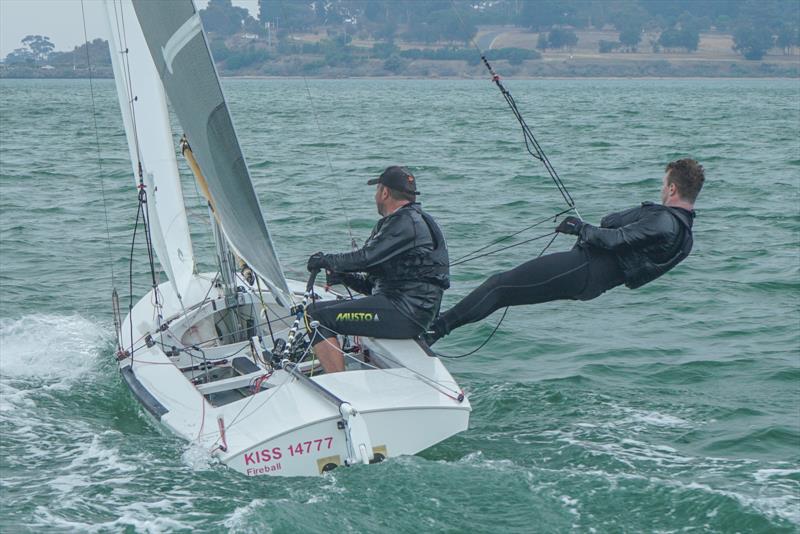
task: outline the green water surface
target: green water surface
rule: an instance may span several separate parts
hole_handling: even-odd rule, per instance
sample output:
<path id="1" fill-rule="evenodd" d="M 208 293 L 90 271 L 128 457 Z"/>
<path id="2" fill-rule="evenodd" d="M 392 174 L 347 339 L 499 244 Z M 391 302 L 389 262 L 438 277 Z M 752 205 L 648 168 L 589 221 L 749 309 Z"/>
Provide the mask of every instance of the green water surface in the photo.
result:
<path id="1" fill-rule="evenodd" d="M 492 342 L 476 355 L 446 363 L 468 393 L 474 409 L 469 430 L 414 457 L 392 458 L 380 465 L 338 470 L 316 479 L 248 479 L 212 461 L 206 452 L 163 432 L 150 422 L 119 378 L 114 360 L 110 292 L 114 283 L 128 306 L 128 252 L 137 198 L 113 82 L 95 81 L 98 158 L 89 81 L 1 80 L 0 89 L 0 527 L 3 532 L 188 532 L 798 532 L 800 525 L 800 86 L 795 80 L 510 80 L 507 84 L 587 220 L 657 198 L 666 162 L 691 155 L 706 166 L 707 183 L 698 201 L 693 255 L 674 271 L 640 290 L 616 289 L 591 302 L 561 302 L 512 309 Z M 303 80 L 225 80 L 224 86 L 261 203 L 288 276 L 303 279 L 306 256 L 317 250 L 339 251 L 348 249 L 348 217 L 356 238 L 363 241 L 377 217 L 368 180 L 388 164 L 406 164 L 416 172 L 423 204 L 444 226 L 453 258 L 564 208 L 562 200 L 539 164 L 526 155 L 518 125 L 489 81 L 348 80 L 309 81 L 313 110 Z M 540 252 L 540 241 L 456 267 L 444 306 L 452 305 L 489 275 L 519 264 Z M 212 268 L 206 213 L 187 174 L 185 186 L 197 255 Z M 474 348 L 494 329 L 499 313 L 478 324 L 462 328 L 435 347 L 443 353 L 458 354 Z M 136 297 L 148 290 L 147 269 L 139 246 L 133 276 Z M 572 242 L 561 236 L 550 250 L 565 250 Z M 111 240 L 106 239 L 104 196 Z"/>

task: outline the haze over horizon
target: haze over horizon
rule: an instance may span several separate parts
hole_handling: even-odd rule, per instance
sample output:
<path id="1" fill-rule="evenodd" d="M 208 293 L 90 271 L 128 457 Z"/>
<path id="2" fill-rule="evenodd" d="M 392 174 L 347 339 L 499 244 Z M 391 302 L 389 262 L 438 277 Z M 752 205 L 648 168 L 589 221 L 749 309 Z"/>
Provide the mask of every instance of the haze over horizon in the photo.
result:
<path id="1" fill-rule="evenodd" d="M 81 5 L 81 0 L 0 0 L 0 59 L 21 46 L 21 40 L 28 35 L 41 35 L 49 37 L 54 44 L 56 51 L 70 51 L 76 46 L 82 45 L 85 41 Z M 86 17 L 86 30 L 90 41 L 98 37 L 105 38 L 104 18 L 101 0 L 83 0 Z M 245 8 L 256 18 L 258 11 L 258 0 L 233 0 L 233 5 Z M 207 6 L 209 0 L 194 0 L 199 10 Z"/>

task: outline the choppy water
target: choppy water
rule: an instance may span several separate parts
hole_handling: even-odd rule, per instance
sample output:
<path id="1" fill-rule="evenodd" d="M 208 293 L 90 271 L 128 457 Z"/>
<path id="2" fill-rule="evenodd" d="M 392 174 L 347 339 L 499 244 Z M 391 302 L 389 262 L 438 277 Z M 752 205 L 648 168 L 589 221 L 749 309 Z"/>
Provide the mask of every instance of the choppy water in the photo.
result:
<path id="1" fill-rule="evenodd" d="M 507 83 L 587 220 L 644 200 L 656 200 L 665 162 L 691 155 L 706 165 L 708 182 L 699 200 L 693 256 L 667 276 L 638 291 L 617 288 L 591 303 L 566 302 L 512 309 L 492 343 L 477 355 L 447 364 L 470 393 L 474 410 L 469 430 L 415 457 L 395 458 L 371 468 L 340 469 L 321 479 L 247 479 L 210 461 L 205 452 L 162 432 L 146 418 L 115 372 L 110 311 L 111 264 L 121 293 L 127 295 L 127 257 L 136 205 L 124 135 L 111 81 L 95 85 L 102 166 L 98 163 L 88 81 L 0 81 L 0 527 L 1 531 L 402 532 L 556 532 L 799 531 L 800 520 L 800 86 L 797 81 L 619 81 L 585 80 L 512 81 Z M 309 252 L 347 249 L 346 207 L 359 240 L 376 220 L 371 190 L 362 183 L 387 164 L 404 163 L 416 170 L 424 204 L 445 226 L 453 258 L 562 208 L 559 196 L 540 168 L 525 155 L 517 125 L 489 81 L 309 81 L 323 133 L 318 132 L 302 80 L 225 81 L 240 137 L 279 251 L 290 273 L 300 277 Z M 515 265 L 540 252 L 535 242 L 456 268 L 446 304 L 454 303 L 489 274 Z M 496 315 L 480 325 L 464 328 L 436 346 L 455 355 L 477 346 L 497 323 Z M 189 182 L 196 248 L 209 252 L 201 206 Z M 145 265 L 135 265 L 135 294 L 146 291 Z M 111 242 L 107 245 L 101 184 L 107 197 Z M 552 250 L 568 248 L 569 240 L 560 237 Z M 326 147 L 335 172 L 328 171 Z"/>

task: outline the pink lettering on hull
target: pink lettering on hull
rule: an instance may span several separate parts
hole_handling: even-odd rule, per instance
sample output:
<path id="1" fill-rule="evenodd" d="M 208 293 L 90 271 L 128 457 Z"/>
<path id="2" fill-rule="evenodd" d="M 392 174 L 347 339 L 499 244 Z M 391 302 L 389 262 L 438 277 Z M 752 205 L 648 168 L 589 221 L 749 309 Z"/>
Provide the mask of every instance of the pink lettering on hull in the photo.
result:
<path id="1" fill-rule="evenodd" d="M 281 470 L 281 466 L 280 462 L 273 464 L 252 468 L 248 468 L 246 472 L 247 476 L 256 476 L 268 474 Z"/>

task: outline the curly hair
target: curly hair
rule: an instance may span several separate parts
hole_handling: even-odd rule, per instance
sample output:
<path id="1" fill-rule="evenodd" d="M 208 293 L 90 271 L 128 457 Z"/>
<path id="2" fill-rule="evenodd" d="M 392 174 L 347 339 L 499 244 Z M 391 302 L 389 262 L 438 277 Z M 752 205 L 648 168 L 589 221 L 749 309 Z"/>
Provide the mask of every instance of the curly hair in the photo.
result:
<path id="1" fill-rule="evenodd" d="M 694 203 L 704 183 L 704 168 L 694 159 L 685 158 L 671 162 L 666 166 L 665 170 L 667 173 L 667 182 L 675 185 L 681 198 L 687 201 Z"/>

